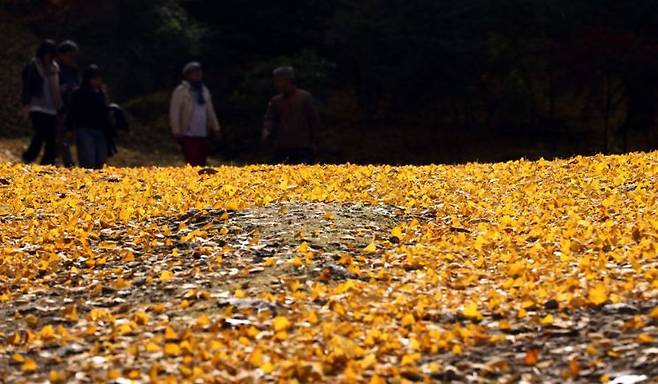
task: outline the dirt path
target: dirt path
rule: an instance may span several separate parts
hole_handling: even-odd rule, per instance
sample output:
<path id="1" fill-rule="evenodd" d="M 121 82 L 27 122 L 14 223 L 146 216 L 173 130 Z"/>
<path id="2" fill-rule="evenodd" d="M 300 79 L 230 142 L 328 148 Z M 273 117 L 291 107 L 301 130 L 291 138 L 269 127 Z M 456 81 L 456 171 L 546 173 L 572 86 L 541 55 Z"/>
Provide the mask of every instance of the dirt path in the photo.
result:
<path id="1" fill-rule="evenodd" d="M 140 308 L 151 308 L 152 316 L 158 316 L 157 306 L 166 306 L 166 319 L 169 324 L 186 327 L 200 317 L 222 315 L 222 327 L 262 329 L 262 321 L 287 313 L 293 303 L 262 299 L 290 289 L 292 285 L 307 287 L 320 280 L 330 287 L 361 278 L 350 271 L 348 252 L 366 247 L 375 239 L 381 247 L 393 249 L 398 241 L 390 236 L 391 229 L 401 221 L 430 219 L 430 212 L 411 215 L 396 207 L 306 203 L 276 205 L 236 212 L 210 211 L 191 211 L 181 217 L 154 218 L 152 223 L 162 230 L 158 233 L 144 233 L 127 225 L 106 226 L 89 244 L 96 258 L 63 261 L 62 269 L 70 272 L 55 276 L 44 286 L 18 297 L 9 305 L 0 304 L 0 332 L 6 338 L 29 338 L 27 331 L 37 332 L 44 324 L 61 325 L 86 336 L 73 343 L 36 350 L 32 356 L 41 367 L 69 372 L 70 383 L 94 382 L 103 377 L 90 375 L 88 370 L 109 371 L 118 364 L 145 370 L 159 355 L 121 361 L 104 360 L 97 355 L 109 347 L 102 340 L 112 341 L 114 348 L 127 348 L 136 341 L 131 330 L 117 336 L 116 329 L 131 321 L 140 323 Z M 476 383 L 495 382 L 598 382 L 605 373 L 611 378 L 638 373 L 647 377 L 658 376 L 658 348 L 637 343 L 640 333 L 657 333 L 657 324 L 637 324 L 639 314 L 645 314 L 658 303 L 645 303 L 608 305 L 597 311 L 567 311 L 547 302 L 545 308 L 528 308 L 529 316 L 549 313 L 556 318 L 551 326 L 541 327 L 520 321 L 503 328 L 494 314 L 487 314 L 480 324 L 493 329 L 507 329 L 497 335 L 503 342 L 474 345 L 459 353 L 452 351 L 427 355 L 421 363 L 436 363 L 442 368 L 430 376 L 436 382 Z M 14 361 L 8 350 L 0 353 L 0 382 L 21 382 L 20 361 Z M 447 329 L 465 321 L 452 314 L 438 312 L 422 321 Z M 93 319 L 100 321 L 110 313 L 115 324 L 115 334 L 88 333 Z M 362 256 L 370 259 L 363 263 L 374 272 L 386 268 L 380 252 Z M 271 381 L 261 376 L 234 376 L 218 373 L 220 381 L 236 382 Z M 321 311 L 330 303 L 320 300 L 303 304 L 308 310 Z M 75 272 L 89 267 L 93 262 L 94 274 L 83 278 Z M 422 376 L 410 371 L 402 374 L 410 381 L 422 380 Z M 80 320 L 70 318 L 70 308 L 74 307 Z M 150 332 L 167 332 L 156 326 Z"/>
<path id="2" fill-rule="evenodd" d="M 61 309 L 75 307 L 76 317 L 81 319 L 112 312 L 113 316 L 130 318 L 138 309 L 166 304 L 169 323 L 184 326 L 203 314 L 214 315 L 227 309 L 266 311 L 272 316 L 288 311 L 285 304 L 257 299 L 265 294 L 285 291 L 290 284 L 296 282 L 301 286 L 318 279 L 332 285 L 355 277 L 341 260 L 348 251 L 365 247 L 374 240 L 387 243 L 391 230 L 400 218 L 411 218 L 400 209 L 393 207 L 312 203 L 276 205 L 236 212 L 210 211 L 191 211 L 181 217 L 153 218 L 150 224 L 161 228 L 161 233 L 145 233 L 125 225 L 108 226 L 99 231 L 100 236 L 90 240 L 90 249 L 97 257 L 63 261 L 59 268 L 69 272 L 53 276 L 42 289 L 31 289 L 29 293 L 17 297 L 10 305 L 0 304 L 0 335 L 26 337 L 27 330 L 37 331 L 46 324 L 72 327 L 74 333 L 90 327 L 88 320 L 73 321 Z M 73 344 L 40 352 L 35 358 L 40 367 L 76 371 L 78 364 L 89 363 L 90 356 L 97 353 L 98 339 L 111 335 L 93 334 Z M 15 363 L 6 355 L 0 361 L 0 376 L 11 382 L 22 376 Z M 226 320 L 228 325 L 253 324 L 248 315 L 238 313 Z M 372 254 L 371 269 L 381 268 L 383 263 Z M 91 267 L 95 270 L 91 278 L 76 273 Z M 78 379 L 70 382 L 87 382 L 90 378 L 78 372 Z M 162 273 L 172 273 L 172 278 L 162 279 Z M 97 367 L 109 369 L 111 365 L 107 362 Z M 324 303 L 308 303 L 319 308 Z"/>

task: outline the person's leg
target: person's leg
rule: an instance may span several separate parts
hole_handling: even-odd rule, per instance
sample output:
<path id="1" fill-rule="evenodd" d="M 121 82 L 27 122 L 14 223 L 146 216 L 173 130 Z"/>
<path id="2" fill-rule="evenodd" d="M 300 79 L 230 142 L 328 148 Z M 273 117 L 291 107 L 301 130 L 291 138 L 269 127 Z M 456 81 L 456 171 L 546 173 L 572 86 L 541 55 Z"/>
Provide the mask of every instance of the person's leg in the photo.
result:
<path id="1" fill-rule="evenodd" d="M 309 149 L 301 148 L 290 150 L 287 164 L 293 165 L 314 164 L 314 158 L 313 151 Z"/>
<path id="2" fill-rule="evenodd" d="M 301 156 L 302 163 L 308 165 L 312 165 L 316 163 L 316 158 L 314 150 L 310 149 L 303 149 Z"/>
<path id="3" fill-rule="evenodd" d="M 94 141 L 88 129 L 78 129 L 76 132 L 76 141 L 78 156 L 78 160 L 80 167 L 88 169 L 93 169 L 95 166 L 95 158 Z"/>
<path id="4" fill-rule="evenodd" d="M 195 150 L 194 166 L 205 167 L 207 166 L 207 161 L 209 154 L 210 149 L 209 138 L 196 138 Z"/>
<path id="5" fill-rule="evenodd" d="M 44 120 L 43 118 L 45 115 L 41 113 L 31 113 L 30 117 L 33 129 L 33 135 L 29 146 L 22 156 L 22 160 L 26 163 L 31 163 L 35 161 L 40 154 L 44 139 Z"/>
<path id="6" fill-rule="evenodd" d="M 207 138 L 189 137 L 182 137 L 181 142 L 186 163 L 194 167 L 202 167 L 207 165 L 207 159 L 209 152 L 209 142 Z"/>
<path id="7" fill-rule="evenodd" d="M 193 160 L 191 156 L 193 152 L 192 145 L 190 142 L 191 138 L 185 137 L 183 137 L 179 139 L 179 141 L 183 154 L 185 163 L 189 165 L 192 161 Z"/>
<path id="8" fill-rule="evenodd" d="M 287 164 L 289 160 L 290 156 L 290 152 L 289 150 L 277 149 L 272 160 L 272 164 L 276 165 L 283 164 Z"/>
<path id="9" fill-rule="evenodd" d="M 95 137 L 95 165 L 96 169 L 102 169 L 107 162 L 108 154 L 108 141 L 105 133 L 100 130 L 94 131 Z"/>
<path id="10" fill-rule="evenodd" d="M 58 142 L 58 147 L 59 153 L 61 157 L 63 165 L 68 168 L 73 167 L 74 165 L 72 157 L 69 143 L 66 136 L 67 132 L 66 121 L 66 115 L 60 115 L 58 118 L 58 130 L 57 128 L 58 136 L 57 138 Z"/>
<path id="11" fill-rule="evenodd" d="M 44 139 L 45 145 L 44 154 L 41 161 L 41 165 L 55 165 L 57 157 L 57 116 L 51 115 L 45 115 L 44 128 Z"/>

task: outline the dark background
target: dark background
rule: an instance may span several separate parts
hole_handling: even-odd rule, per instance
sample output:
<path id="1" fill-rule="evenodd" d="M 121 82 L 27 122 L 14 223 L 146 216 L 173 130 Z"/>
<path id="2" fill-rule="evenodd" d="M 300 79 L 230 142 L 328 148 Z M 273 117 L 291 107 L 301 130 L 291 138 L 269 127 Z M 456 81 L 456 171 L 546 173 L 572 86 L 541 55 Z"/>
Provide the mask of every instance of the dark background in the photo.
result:
<path id="1" fill-rule="evenodd" d="M 292 0 L 281 1 L 193 0 L 4 0 L 0 1 L 0 46 L 7 54 L 0 60 L 1 136 L 24 134 L 30 131 L 16 120 L 14 91 L 21 65 L 29 58 L 35 44 L 40 38 L 73 39 L 81 44 L 84 63 L 95 62 L 105 68 L 112 96 L 129 110 L 135 127 L 123 144 L 148 149 L 155 146 L 175 150 L 167 128 L 167 104 L 182 64 L 194 58 L 203 61 L 226 134 L 218 153 L 230 162 L 258 162 L 267 156 L 257 142 L 263 113 L 273 90 L 269 73 L 276 65 L 293 64 L 300 72 L 300 85 L 317 95 L 324 123 L 320 157 L 325 162 L 413 164 L 441 162 L 501 161 L 519 158 L 562 157 L 577 154 L 611 153 L 654 149 L 658 144 L 658 3 L 654 0 L 619 1 L 603 0 Z"/>

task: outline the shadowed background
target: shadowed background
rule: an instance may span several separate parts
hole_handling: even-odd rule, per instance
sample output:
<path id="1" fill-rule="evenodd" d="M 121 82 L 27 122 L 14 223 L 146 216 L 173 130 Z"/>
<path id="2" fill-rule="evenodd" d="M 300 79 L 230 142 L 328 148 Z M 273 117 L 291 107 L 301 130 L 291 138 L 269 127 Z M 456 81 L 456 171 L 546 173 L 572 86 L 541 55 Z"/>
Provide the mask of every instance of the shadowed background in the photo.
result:
<path id="1" fill-rule="evenodd" d="M 17 116 L 20 70 L 41 38 L 74 39 L 81 45 L 83 63 L 95 62 L 105 68 L 113 99 L 124 104 L 134 124 L 130 134 L 122 138 L 124 150 L 152 154 L 177 152 L 167 125 L 168 100 L 183 63 L 194 58 L 203 61 L 226 134 L 216 151 L 219 158 L 236 163 L 258 162 L 268 158 L 257 137 L 267 102 L 274 92 L 269 77 L 274 66 L 291 63 L 300 71 L 300 85 L 317 96 L 324 123 L 319 157 L 323 162 L 386 163 L 452 163 L 563 156 L 654 149 L 658 144 L 656 125 L 658 98 L 658 3 L 647 0 L 628 2 L 607 0 L 568 1 L 508 0 L 365 0 L 291 0 L 284 2 L 226 0 L 4 0 L 0 6 L 0 99 L 0 136 L 16 138 L 30 133 Z M 152 163 L 163 162 L 155 154 Z"/>

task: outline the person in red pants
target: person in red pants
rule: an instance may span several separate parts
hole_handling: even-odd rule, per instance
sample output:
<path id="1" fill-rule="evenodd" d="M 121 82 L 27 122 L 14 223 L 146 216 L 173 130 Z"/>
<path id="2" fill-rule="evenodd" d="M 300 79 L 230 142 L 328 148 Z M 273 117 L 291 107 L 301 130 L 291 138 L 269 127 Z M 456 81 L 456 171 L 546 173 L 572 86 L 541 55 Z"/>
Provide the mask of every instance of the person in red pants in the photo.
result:
<path id="1" fill-rule="evenodd" d="M 183 80 L 173 93 L 170 106 L 170 121 L 172 133 L 181 145 L 186 163 L 192 166 L 199 167 L 206 166 L 209 154 L 210 140 L 211 135 L 221 135 L 221 128 L 213 104 L 211 94 L 203 81 L 203 72 L 201 64 L 197 62 L 192 62 L 183 67 Z"/>

